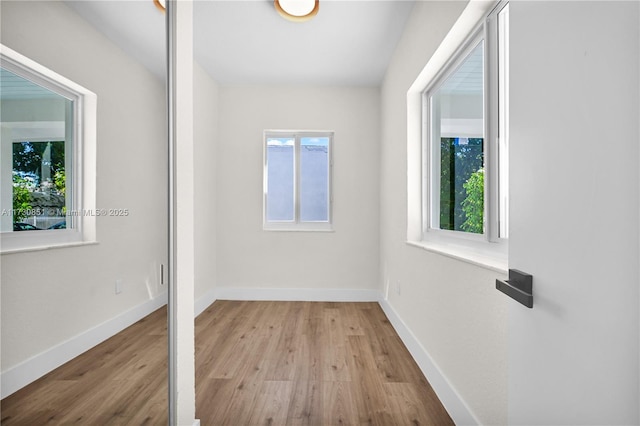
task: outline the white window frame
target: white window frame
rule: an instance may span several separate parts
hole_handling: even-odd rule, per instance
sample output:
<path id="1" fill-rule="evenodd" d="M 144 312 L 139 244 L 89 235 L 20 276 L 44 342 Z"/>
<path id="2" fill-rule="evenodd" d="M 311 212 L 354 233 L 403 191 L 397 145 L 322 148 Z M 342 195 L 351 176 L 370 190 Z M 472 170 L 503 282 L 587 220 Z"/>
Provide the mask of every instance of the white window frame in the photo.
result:
<path id="1" fill-rule="evenodd" d="M 333 231 L 333 197 L 332 192 L 333 181 L 332 177 L 333 171 L 333 146 L 334 132 L 325 130 L 316 131 L 312 130 L 265 130 L 263 140 L 263 230 L 270 231 Z M 328 210 L 328 221 L 300 221 L 300 190 L 298 182 L 300 181 L 300 145 L 301 139 L 307 137 L 325 137 L 329 139 L 328 148 L 328 192 L 327 196 Z M 273 138 L 291 138 L 295 140 L 294 151 L 294 218 L 290 221 L 267 221 L 268 164 L 267 166 L 267 140 Z"/>
<path id="2" fill-rule="evenodd" d="M 409 166 L 408 175 L 410 180 L 408 188 L 409 204 L 408 243 L 422 248 L 503 272 L 507 270 L 508 243 L 507 206 L 505 201 L 508 181 L 508 165 L 504 166 L 504 160 L 508 159 L 505 140 L 499 136 L 506 132 L 508 139 L 508 123 L 500 122 L 500 113 L 506 114 L 507 110 L 501 102 L 499 88 L 498 40 L 498 14 L 508 6 L 508 1 L 498 1 L 480 13 L 481 4 L 469 4 L 459 22 L 416 80 L 408 92 L 408 122 L 409 126 L 408 155 L 419 149 L 421 154 L 420 169 L 415 169 L 413 161 L 408 156 Z M 484 130 L 485 206 L 484 217 L 485 225 L 483 234 L 436 229 L 431 226 L 432 198 L 440 193 L 432 194 L 431 174 L 440 170 L 434 170 L 428 107 L 429 95 L 453 73 L 480 40 L 484 40 Z M 414 192 L 415 185 L 410 179 L 419 175 L 420 179 L 418 191 Z M 448 59 L 442 59 L 448 50 Z M 499 163 L 500 158 L 504 159 L 501 168 Z M 504 199 L 500 201 L 500 188 Z"/>
<path id="3" fill-rule="evenodd" d="M 423 93 L 423 167 L 423 231 L 425 240 L 457 238 L 472 241 L 482 241 L 487 239 L 487 200 L 487 178 L 493 168 L 488 160 L 488 153 L 493 150 L 486 136 L 488 131 L 487 120 L 487 109 L 486 105 L 487 97 L 486 60 L 483 73 L 485 80 L 483 86 L 483 151 L 485 174 L 485 209 L 483 217 L 485 232 L 478 234 L 466 232 L 440 229 L 432 226 L 439 213 L 439 192 L 441 174 L 440 165 L 440 133 L 434 134 L 431 117 L 431 95 L 439 90 L 451 75 L 455 73 L 471 52 L 477 48 L 479 44 L 485 42 L 484 30 L 480 28 L 475 30 L 469 39 L 458 51 Z M 487 52 L 486 42 L 482 51 Z M 486 52 L 482 56 L 486 58 Z"/>
<path id="4" fill-rule="evenodd" d="M 67 171 L 68 187 L 72 189 L 66 196 L 71 202 L 67 202 L 67 229 L 12 232 L 0 232 L 0 250 L 2 254 L 92 243 L 96 242 L 96 217 L 103 213 L 96 209 L 96 128 L 97 98 L 96 94 L 34 61 L 5 46 L 0 44 L 0 66 L 5 69 L 52 91 L 72 101 L 73 105 L 72 129 L 66 132 L 71 138 L 71 144 L 65 143 L 65 157 L 71 155 L 71 170 Z M 1 144 L 10 144 L 21 141 L 20 140 L 3 140 Z M 10 164 L 6 158 L 1 160 L 5 166 Z M 2 206 L 2 208 L 10 208 L 13 206 Z"/>

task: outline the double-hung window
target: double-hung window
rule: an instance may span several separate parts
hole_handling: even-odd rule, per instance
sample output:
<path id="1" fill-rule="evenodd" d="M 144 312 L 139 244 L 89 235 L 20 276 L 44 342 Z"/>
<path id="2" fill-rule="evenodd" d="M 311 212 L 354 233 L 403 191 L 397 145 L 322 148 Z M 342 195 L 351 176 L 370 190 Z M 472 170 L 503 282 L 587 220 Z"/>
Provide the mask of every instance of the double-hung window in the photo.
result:
<path id="1" fill-rule="evenodd" d="M 0 231 L 2 252 L 35 249 L 93 241 L 95 237 L 95 174 L 95 126 L 96 98 L 95 94 L 4 46 L 0 46 Z"/>
<path id="2" fill-rule="evenodd" d="M 508 3 L 500 3 L 471 35 L 427 86 L 422 95 L 423 181 L 423 237 L 424 241 L 452 243 L 464 246 L 481 247 L 487 243 L 495 243 L 489 250 L 505 251 L 508 232 Z"/>
<path id="3" fill-rule="evenodd" d="M 327 131 L 264 131 L 264 230 L 331 230 L 331 152 L 334 133 Z"/>

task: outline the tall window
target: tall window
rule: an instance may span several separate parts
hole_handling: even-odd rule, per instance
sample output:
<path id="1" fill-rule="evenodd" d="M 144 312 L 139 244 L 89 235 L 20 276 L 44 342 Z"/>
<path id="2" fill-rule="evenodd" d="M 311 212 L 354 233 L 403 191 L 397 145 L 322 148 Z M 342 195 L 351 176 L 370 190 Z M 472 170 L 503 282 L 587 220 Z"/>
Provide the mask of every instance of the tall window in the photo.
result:
<path id="1" fill-rule="evenodd" d="M 443 82 L 427 92 L 430 130 L 431 178 L 431 227 L 437 229 L 466 232 L 480 234 L 484 233 L 484 58 L 484 41 L 480 40 L 473 43 L 470 50 Z"/>
<path id="2" fill-rule="evenodd" d="M 488 16 L 486 21 L 467 41 L 426 89 L 423 94 L 424 146 L 425 166 L 423 170 L 424 192 L 423 202 L 425 239 L 454 238 L 485 240 L 499 242 L 507 238 L 508 220 L 508 42 L 508 4 L 502 4 Z"/>
<path id="3" fill-rule="evenodd" d="M 89 193 L 94 187 L 93 171 L 89 171 L 81 166 L 94 168 L 95 122 L 95 95 L 83 88 L 2 45 L 0 73 L 0 231 L 2 235 L 2 252 L 80 242 L 93 239 L 95 219 L 83 217 L 96 212 L 86 208 L 95 205 L 95 196 Z"/>
<path id="4" fill-rule="evenodd" d="M 5 161 L 2 176 L 9 178 L 3 185 L 7 195 L 2 199 L 2 232 L 50 229 L 54 230 L 67 229 L 66 211 L 71 206 L 71 197 L 66 195 L 69 186 L 69 194 L 73 194 L 71 180 L 71 152 L 73 145 L 73 101 L 53 91 L 32 82 L 3 68 L 0 68 L 0 99 L 2 103 L 2 122 L 3 128 L 2 155 L 7 157 Z M 74 225 L 69 221 L 69 228 Z M 70 173 L 67 179 L 67 169 Z"/>
<path id="5" fill-rule="evenodd" d="M 333 136 L 333 132 L 289 131 L 265 131 L 264 202 L 264 228 L 270 230 L 331 230 L 331 149 Z"/>

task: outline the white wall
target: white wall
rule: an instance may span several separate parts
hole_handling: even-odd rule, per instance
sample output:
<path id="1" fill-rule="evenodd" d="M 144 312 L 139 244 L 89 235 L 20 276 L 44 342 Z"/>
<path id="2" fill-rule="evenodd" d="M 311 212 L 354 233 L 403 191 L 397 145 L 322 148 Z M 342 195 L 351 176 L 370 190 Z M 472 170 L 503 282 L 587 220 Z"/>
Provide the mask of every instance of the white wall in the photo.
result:
<path id="1" fill-rule="evenodd" d="M 374 88 L 317 88 L 286 86 L 220 87 L 220 101 L 217 185 L 217 233 L 218 285 L 222 287 L 242 288 L 295 289 L 305 288 L 326 289 L 374 289 L 378 287 L 378 232 L 379 96 L 379 90 Z M 333 206 L 334 232 L 268 232 L 262 230 L 263 146 L 264 129 L 303 129 L 335 131 L 333 150 Z"/>
<path id="2" fill-rule="evenodd" d="M 461 401 L 458 405 L 448 400 L 442 400 L 454 419 L 460 423 L 475 421 L 485 424 L 505 424 L 507 419 L 507 381 L 506 364 L 507 352 L 506 325 L 507 297 L 495 290 L 495 279 L 501 277 L 499 273 L 423 250 L 406 244 L 407 228 L 407 91 L 465 7 L 467 2 L 429 2 L 416 3 L 402 38 L 394 54 L 381 90 L 382 117 L 380 226 L 381 276 L 383 288 L 388 297 L 388 303 L 444 377 Z M 399 295 L 394 289 L 399 285 Z"/>
<path id="3" fill-rule="evenodd" d="M 534 306 L 531 311 L 513 303 L 509 307 L 509 422 L 513 424 L 639 424 L 639 293 L 638 186 L 640 15 L 639 2 L 519 2 L 511 2 L 511 168 L 511 196 L 510 265 L 533 275 Z"/>
<path id="4" fill-rule="evenodd" d="M 132 58 L 126 55 L 61 2 L 1 2 L 1 39 L 2 43 L 96 93 L 98 98 L 97 171 L 97 208 L 128 208 L 130 217 L 97 217 L 97 245 L 2 255 L 1 284 L 2 372 L 18 364 L 164 293 L 159 284 L 159 263 L 166 263 L 166 205 L 166 122 L 164 84 Z M 123 279 L 123 292 L 115 295 L 115 279 Z"/>

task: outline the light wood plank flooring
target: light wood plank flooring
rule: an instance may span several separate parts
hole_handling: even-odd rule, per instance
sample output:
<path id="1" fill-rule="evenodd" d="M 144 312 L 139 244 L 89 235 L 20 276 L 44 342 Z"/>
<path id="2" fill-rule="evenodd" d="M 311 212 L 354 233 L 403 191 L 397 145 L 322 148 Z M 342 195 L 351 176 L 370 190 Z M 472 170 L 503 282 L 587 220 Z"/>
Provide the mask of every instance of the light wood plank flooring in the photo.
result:
<path id="1" fill-rule="evenodd" d="M 167 412 L 167 344 L 166 309 L 162 308 L 114 336 L 1 401 L 1 425 L 27 425 L 31 426 L 69 424 L 88 425 L 144 424 L 155 425 L 166 424 Z"/>
<path id="2" fill-rule="evenodd" d="M 381 310 L 376 303 L 277 302 L 217 301 L 196 319 L 196 415 L 203 425 L 335 425 L 355 424 L 388 425 L 447 425 L 453 423 Z M 117 335 L 2 401 L 1 425 L 84 424 L 166 424 L 166 311 L 161 309 Z"/>

